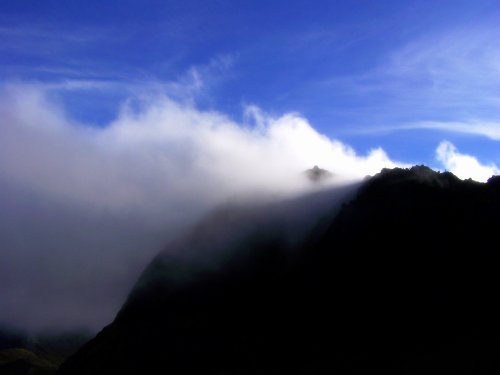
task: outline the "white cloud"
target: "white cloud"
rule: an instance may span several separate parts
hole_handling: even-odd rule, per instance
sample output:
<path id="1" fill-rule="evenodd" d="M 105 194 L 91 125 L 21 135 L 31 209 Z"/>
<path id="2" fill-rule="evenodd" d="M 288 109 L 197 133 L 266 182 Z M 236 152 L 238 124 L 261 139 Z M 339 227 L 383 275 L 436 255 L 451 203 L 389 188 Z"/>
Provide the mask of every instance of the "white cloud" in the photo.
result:
<path id="1" fill-rule="evenodd" d="M 115 121 L 101 128 L 91 127 L 71 121 L 60 104 L 49 100 L 42 86 L 18 85 L 0 89 L 0 239 L 2 243 L 2 261 L 0 265 L 0 320 L 37 328 L 43 323 L 55 322 L 59 325 L 86 324 L 98 328 L 110 320 L 142 268 L 172 237 L 214 205 L 241 196 L 251 197 L 258 193 L 286 196 L 310 189 L 310 185 L 301 172 L 316 165 L 330 170 L 338 176 L 334 181 L 357 179 L 395 165 L 382 149 L 375 149 L 361 157 L 349 146 L 320 134 L 301 115 L 290 113 L 273 118 L 254 106 L 245 111 L 248 122 L 239 124 L 220 112 L 198 110 L 188 99 L 187 104 L 161 95 L 141 95 L 142 100 L 133 99 L 124 105 Z"/>
<path id="2" fill-rule="evenodd" d="M 4 90 L 0 103 L 0 110 L 3 120 L 0 130 L 0 174 L 23 185 L 35 186 L 49 193 L 65 196 L 75 200 L 111 206 L 137 204 L 142 204 L 154 197 L 159 201 L 167 202 L 175 191 L 184 196 L 201 189 L 201 195 L 220 198 L 225 196 L 257 189 L 288 191 L 300 189 L 301 183 L 293 183 L 304 169 L 317 165 L 330 170 L 341 178 L 357 178 L 376 173 L 382 168 L 396 166 L 381 149 L 375 149 L 365 156 L 359 156 L 353 149 L 339 141 L 330 139 L 314 130 L 305 118 L 293 113 L 274 118 L 253 107 L 247 113 L 255 117 L 258 126 L 236 123 L 222 113 L 201 111 L 191 105 L 178 102 L 163 96 L 141 103 L 139 111 L 125 104 L 117 119 L 103 128 L 92 128 L 72 123 L 64 115 L 64 110 L 48 100 L 37 87 L 16 86 Z M 202 188 L 197 184 L 200 179 L 204 180 Z"/>
<path id="3" fill-rule="evenodd" d="M 443 130 L 453 132 L 476 135 L 484 136 L 494 140 L 500 140 L 500 123 L 492 122 L 470 121 L 472 122 L 448 122 L 426 121 L 427 122 L 422 122 L 411 125 L 403 126 L 406 129 L 428 129 Z"/>
<path id="4" fill-rule="evenodd" d="M 419 130 L 424 129 L 466 134 L 486 137 L 495 141 L 500 140 L 500 123 L 491 121 L 477 121 L 420 121 L 394 126 L 386 126 L 368 127 L 357 131 L 358 134 L 373 134 L 398 131 L 411 130 Z"/>
<path id="5" fill-rule="evenodd" d="M 446 170 L 451 172 L 461 179 L 471 178 L 477 181 L 483 182 L 492 176 L 500 174 L 500 169 L 493 163 L 486 165 L 482 164 L 473 156 L 459 153 L 455 146 L 451 143 L 447 141 L 442 141 L 436 149 L 436 158 L 442 163 Z"/>

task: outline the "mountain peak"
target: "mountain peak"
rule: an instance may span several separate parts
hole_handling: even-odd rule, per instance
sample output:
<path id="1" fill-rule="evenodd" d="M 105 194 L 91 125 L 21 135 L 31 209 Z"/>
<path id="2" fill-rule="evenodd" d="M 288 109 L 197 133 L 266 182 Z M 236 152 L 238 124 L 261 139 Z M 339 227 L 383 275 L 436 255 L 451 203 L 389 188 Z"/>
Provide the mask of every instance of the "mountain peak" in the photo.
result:
<path id="1" fill-rule="evenodd" d="M 320 168 L 316 165 L 314 165 L 314 167 L 305 171 L 304 172 L 304 173 L 310 181 L 315 182 L 321 182 L 330 178 L 333 177 L 333 173 L 325 169 Z"/>
<path id="2" fill-rule="evenodd" d="M 415 183 L 426 184 L 433 186 L 442 188 L 460 185 L 462 183 L 480 183 L 470 180 L 462 181 L 452 173 L 447 171 L 444 172 L 436 171 L 424 165 L 417 165 L 410 168 L 396 168 L 390 169 L 386 168 L 382 169 L 380 173 L 376 174 L 372 179 L 372 183 L 392 184 L 405 182 L 410 183 L 417 182 Z"/>

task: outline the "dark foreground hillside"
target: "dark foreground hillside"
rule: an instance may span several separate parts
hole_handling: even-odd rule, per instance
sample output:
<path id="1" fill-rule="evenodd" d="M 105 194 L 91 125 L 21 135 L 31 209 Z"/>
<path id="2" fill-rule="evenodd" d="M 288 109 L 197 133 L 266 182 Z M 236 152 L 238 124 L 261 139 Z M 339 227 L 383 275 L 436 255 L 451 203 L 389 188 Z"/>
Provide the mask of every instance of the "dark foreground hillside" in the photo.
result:
<path id="1" fill-rule="evenodd" d="M 172 245 L 169 254 L 190 254 L 189 247 L 213 255 L 196 262 L 188 256 L 159 256 L 144 274 L 116 319 L 61 367 L 60 374 L 162 373 L 169 374 L 370 374 L 379 372 L 387 374 L 428 374 L 500 372 L 500 247 L 497 242 L 500 219 L 500 179 L 492 179 L 486 184 L 460 180 L 448 173 L 437 173 L 423 167 L 387 170 L 365 182 L 352 201 L 344 206 L 336 217 L 332 211 L 336 205 L 319 204 L 324 210 L 304 213 L 308 198 L 294 206 L 254 210 L 224 210 L 197 228 L 192 236 Z M 274 216 L 287 217 L 285 221 L 274 220 Z M 324 202 L 323 197 L 310 202 Z"/>
<path id="2" fill-rule="evenodd" d="M 63 361 L 77 351 L 90 338 L 87 332 L 81 331 L 73 331 L 54 333 L 40 333 L 37 335 L 27 335 L 26 333 L 9 329 L 5 327 L 0 327 L 0 375 L 44 375 L 55 374 L 58 368 Z"/>

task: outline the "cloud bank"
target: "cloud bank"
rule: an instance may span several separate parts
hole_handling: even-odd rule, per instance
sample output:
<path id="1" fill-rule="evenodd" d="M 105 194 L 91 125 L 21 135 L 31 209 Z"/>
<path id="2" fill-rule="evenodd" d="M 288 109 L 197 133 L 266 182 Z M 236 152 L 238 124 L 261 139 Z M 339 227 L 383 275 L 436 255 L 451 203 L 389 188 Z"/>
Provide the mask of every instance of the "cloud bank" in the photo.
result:
<path id="1" fill-rule="evenodd" d="M 486 182 L 491 176 L 500 174 L 500 169 L 493 163 L 485 165 L 480 163 L 474 156 L 460 153 L 454 145 L 447 141 L 442 141 L 436 149 L 436 158 L 442 163 L 446 170 L 451 172 L 461 179 L 471 178 L 477 181 Z"/>
<path id="2" fill-rule="evenodd" d="M 61 104 L 50 99 L 43 87 L 23 84 L 4 86 L 0 94 L 0 238 L 3 259 L 0 265 L 0 322 L 30 329 L 38 329 L 48 326 L 66 327 L 83 326 L 98 329 L 111 320 L 143 267 L 167 242 L 217 204 L 239 197 L 250 197 L 259 194 L 287 196 L 304 192 L 312 187 L 300 172 L 317 165 L 332 171 L 337 177 L 331 181 L 351 181 L 396 165 L 380 147 L 361 157 L 349 146 L 316 132 L 304 117 L 293 113 L 273 117 L 250 105 L 246 110 L 244 123 L 238 123 L 220 112 L 199 110 L 193 105 L 161 95 L 146 95 L 128 100 L 121 108 L 115 120 L 103 127 L 94 127 L 77 123 L 69 118 Z"/>

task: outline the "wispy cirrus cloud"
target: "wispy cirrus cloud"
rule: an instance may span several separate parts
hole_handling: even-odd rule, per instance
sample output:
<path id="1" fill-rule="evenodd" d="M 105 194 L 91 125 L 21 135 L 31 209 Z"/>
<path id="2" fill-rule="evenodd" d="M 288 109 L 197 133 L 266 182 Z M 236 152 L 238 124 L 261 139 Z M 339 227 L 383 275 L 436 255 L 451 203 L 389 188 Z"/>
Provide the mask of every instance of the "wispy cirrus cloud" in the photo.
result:
<path id="1" fill-rule="evenodd" d="M 40 24 L 36 25 L 16 24 L 17 25 L 5 26 L 0 26 L 0 36 L 4 38 L 16 38 L 16 40 L 33 41 L 38 41 L 57 40 L 61 43 L 74 42 L 86 42 L 98 40 L 99 35 L 104 36 L 105 34 L 104 29 L 88 28 L 80 28 L 79 30 L 71 29 L 62 30 L 54 28 L 53 26 Z M 18 48 L 19 46 L 3 43 L 1 48 Z"/>
<path id="2" fill-rule="evenodd" d="M 477 120 L 473 121 L 420 121 L 388 126 L 374 126 L 356 130 L 360 134 L 369 134 L 386 133 L 413 130 L 430 130 L 443 131 L 451 133 L 458 133 L 467 135 L 485 137 L 495 141 L 500 140 L 500 122 L 489 121 L 480 121 Z"/>
<path id="3" fill-rule="evenodd" d="M 461 105 L 471 110 L 479 107 L 488 106 L 500 98 L 497 88 L 500 81 L 500 48 L 497 41 L 500 35 L 496 28 L 476 26 L 435 33 L 412 40 L 402 47 L 390 54 L 387 61 L 380 68 L 379 73 L 390 82 L 389 90 L 392 82 L 394 90 L 403 90 L 407 87 L 407 95 L 415 97 L 420 96 L 422 100 L 419 104 L 444 108 L 456 108 Z"/>
<path id="4" fill-rule="evenodd" d="M 468 142 L 484 142 L 484 138 L 494 141 L 500 141 L 500 94 L 498 90 L 500 83 L 500 47 L 498 43 L 500 32 L 488 24 L 444 30 L 440 32 L 432 31 L 410 41 L 391 53 L 374 70 L 353 78 L 343 86 L 363 97 L 379 96 L 380 100 L 369 106 L 367 111 L 374 113 L 373 122 L 348 130 L 353 134 L 360 136 L 379 136 L 394 133 L 391 137 L 434 139 L 434 143 L 443 138 L 453 140 L 458 136 L 468 136 Z M 497 156 L 481 148 L 474 150 L 474 155 L 484 160 L 496 160 Z"/>
<path id="5" fill-rule="evenodd" d="M 406 124 L 400 127 L 402 129 L 426 129 L 446 131 L 456 133 L 460 133 L 485 137 L 496 141 L 500 140 L 500 122 L 485 122 L 481 121 L 457 122 L 423 121 L 425 122 L 419 122 L 412 124 Z"/>
<path id="6" fill-rule="evenodd" d="M 127 32 L 117 33 L 103 26 L 80 26 L 68 25 L 64 26 L 44 23 L 33 23 L 31 24 L 10 22 L 0 26 L 0 38 L 2 38 L 2 43 L 0 43 L 0 51 L 26 56 L 43 57 L 56 57 L 60 58 L 78 50 L 84 50 L 92 46 L 123 42 L 126 40 Z"/>
<path id="7" fill-rule="evenodd" d="M 389 61 L 388 68 L 394 75 L 415 76 L 425 76 L 431 79 L 432 83 L 436 85 L 450 83 L 458 84 L 465 83 L 474 83 L 478 85 L 493 85 L 492 79 L 498 82 L 500 78 L 497 74 L 500 68 L 500 50 L 497 42 L 499 33 L 488 27 L 461 28 L 419 38 L 407 44 L 402 48 L 392 54 Z"/>
<path id="8" fill-rule="evenodd" d="M 358 74 L 336 77 L 326 82 L 330 87 L 334 87 L 345 95 L 356 96 L 364 115 L 370 114 L 377 123 L 376 127 L 388 122 L 399 124 L 403 127 L 407 122 L 435 121 L 464 122 L 464 117 L 490 123 L 500 116 L 500 95 L 498 89 L 500 82 L 500 47 L 498 43 L 500 36 L 498 29 L 489 24 L 464 27 L 439 31 L 431 30 L 427 33 L 411 39 L 391 50 L 371 68 Z"/>

